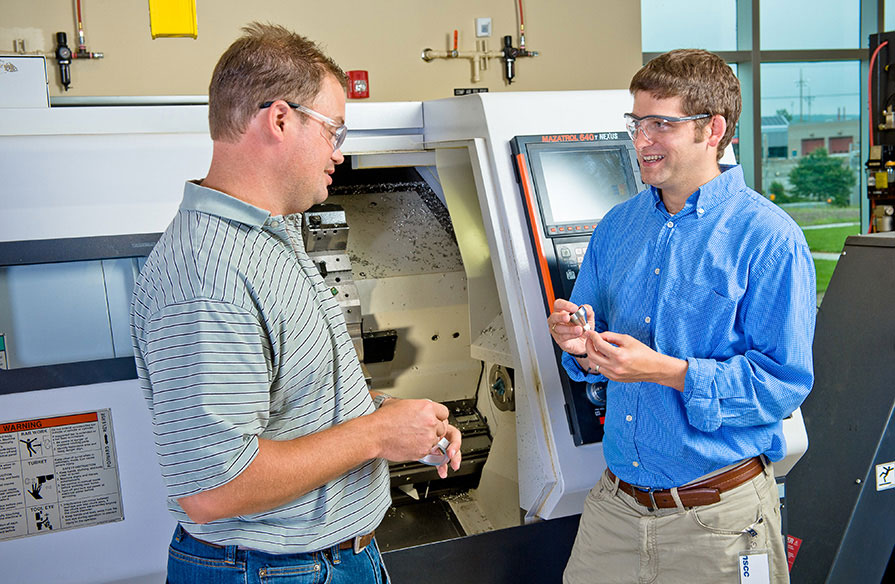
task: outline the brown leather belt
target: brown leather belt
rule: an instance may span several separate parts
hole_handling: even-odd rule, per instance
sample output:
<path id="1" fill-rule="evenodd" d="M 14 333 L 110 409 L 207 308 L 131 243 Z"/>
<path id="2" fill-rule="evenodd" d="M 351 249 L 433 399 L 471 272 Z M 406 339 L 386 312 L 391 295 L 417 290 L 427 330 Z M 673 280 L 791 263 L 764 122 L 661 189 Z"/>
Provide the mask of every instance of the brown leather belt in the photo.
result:
<path id="1" fill-rule="evenodd" d="M 760 457 L 754 457 L 725 472 L 677 489 L 683 507 L 693 507 L 716 503 L 720 501 L 720 494 L 739 486 L 763 472 L 764 465 Z M 619 489 L 636 499 L 638 503 L 651 509 L 660 508 L 673 508 L 677 507 L 670 489 L 655 490 L 636 487 L 619 479 Z M 607 468 L 608 477 L 616 481 L 616 476 Z"/>
<path id="2" fill-rule="evenodd" d="M 365 549 L 371 542 L 374 536 L 374 531 L 372 531 L 367 534 L 357 536 L 348 540 L 342 542 L 337 546 L 341 550 L 353 550 L 355 554 L 359 553 Z"/>

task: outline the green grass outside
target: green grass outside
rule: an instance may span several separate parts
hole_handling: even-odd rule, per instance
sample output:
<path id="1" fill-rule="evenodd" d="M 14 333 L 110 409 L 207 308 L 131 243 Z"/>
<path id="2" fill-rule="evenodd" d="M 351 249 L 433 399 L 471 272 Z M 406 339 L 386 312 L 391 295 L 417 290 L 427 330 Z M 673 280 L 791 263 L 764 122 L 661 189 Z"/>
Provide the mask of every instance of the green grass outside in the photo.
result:
<path id="1" fill-rule="evenodd" d="M 832 223 L 860 222 L 860 211 L 858 207 L 835 207 L 827 205 L 822 206 L 802 207 L 784 205 L 780 207 L 789 214 L 796 222 L 799 226 L 820 225 Z"/>
<path id="2" fill-rule="evenodd" d="M 821 294 L 825 292 L 828 286 L 837 262 L 836 260 L 832 260 L 814 259 L 814 263 L 816 272 L 816 288 L 817 294 Z"/>
<path id="3" fill-rule="evenodd" d="M 860 219 L 860 210 L 856 207 L 850 207 L 840 208 L 828 206 L 807 207 L 793 206 L 784 206 L 784 210 L 802 227 L 838 223 L 853 222 L 858 223 Z M 850 226 L 813 229 L 804 230 L 809 249 L 813 252 L 838 253 L 842 251 L 845 239 L 850 235 L 860 234 L 860 224 Z M 814 259 L 816 274 L 816 289 L 819 301 L 828 286 L 837 262 L 836 260 Z"/>
<path id="4" fill-rule="evenodd" d="M 853 225 L 849 226 L 824 228 L 819 229 L 803 230 L 810 250 L 817 252 L 837 253 L 842 251 L 845 239 L 850 235 L 857 235 L 860 231 L 860 225 Z"/>

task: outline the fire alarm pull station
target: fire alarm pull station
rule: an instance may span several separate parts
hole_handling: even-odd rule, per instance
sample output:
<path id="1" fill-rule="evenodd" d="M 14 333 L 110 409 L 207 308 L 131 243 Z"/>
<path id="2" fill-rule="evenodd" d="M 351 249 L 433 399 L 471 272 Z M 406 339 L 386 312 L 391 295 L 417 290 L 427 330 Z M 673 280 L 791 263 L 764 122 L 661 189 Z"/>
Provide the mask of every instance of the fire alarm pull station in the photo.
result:
<path id="1" fill-rule="evenodd" d="M 369 85 L 368 72 L 364 70 L 354 70 L 346 72 L 349 78 L 348 95 L 349 99 L 369 98 Z"/>

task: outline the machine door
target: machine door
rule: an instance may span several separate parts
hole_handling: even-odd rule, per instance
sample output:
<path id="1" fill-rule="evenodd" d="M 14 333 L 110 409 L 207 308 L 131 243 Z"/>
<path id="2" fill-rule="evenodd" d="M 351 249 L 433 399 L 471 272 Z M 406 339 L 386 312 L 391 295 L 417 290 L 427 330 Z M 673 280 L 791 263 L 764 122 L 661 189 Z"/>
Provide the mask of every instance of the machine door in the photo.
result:
<path id="1" fill-rule="evenodd" d="M 606 212 L 615 205 L 633 196 L 643 188 L 632 142 L 623 132 L 604 132 L 553 135 L 517 136 L 511 142 L 517 179 L 520 183 L 533 250 L 537 257 L 545 309 L 549 315 L 556 298 L 570 298 L 593 231 Z M 571 380 L 560 364 L 561 351 L 554 346 L 571 434 L 577 446 L 602 441 L 605 409 L 605 382 L 588 384 Z"/>

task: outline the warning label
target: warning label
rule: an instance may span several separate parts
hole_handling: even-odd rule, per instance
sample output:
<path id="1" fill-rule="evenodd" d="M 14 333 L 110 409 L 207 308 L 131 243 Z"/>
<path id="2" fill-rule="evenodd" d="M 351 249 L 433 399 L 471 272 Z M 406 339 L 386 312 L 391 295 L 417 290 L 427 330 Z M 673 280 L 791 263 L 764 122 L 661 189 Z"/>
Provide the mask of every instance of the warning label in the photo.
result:
<path id="1" fill-rule="evenodd" d="M 38 419 L 0 423 L 0 541 L 62 530 L 123 520 L 120 485 L 110 409 L 93 412 Z"/>
<path id="2" fill-rule="evenodd" d="M 888 462 L 876 465 L 876 490 L 879 491 L 895 488 L 895 461 Z M 0 482 L 0 488 L 2 488 L 2 482 Z"/>

